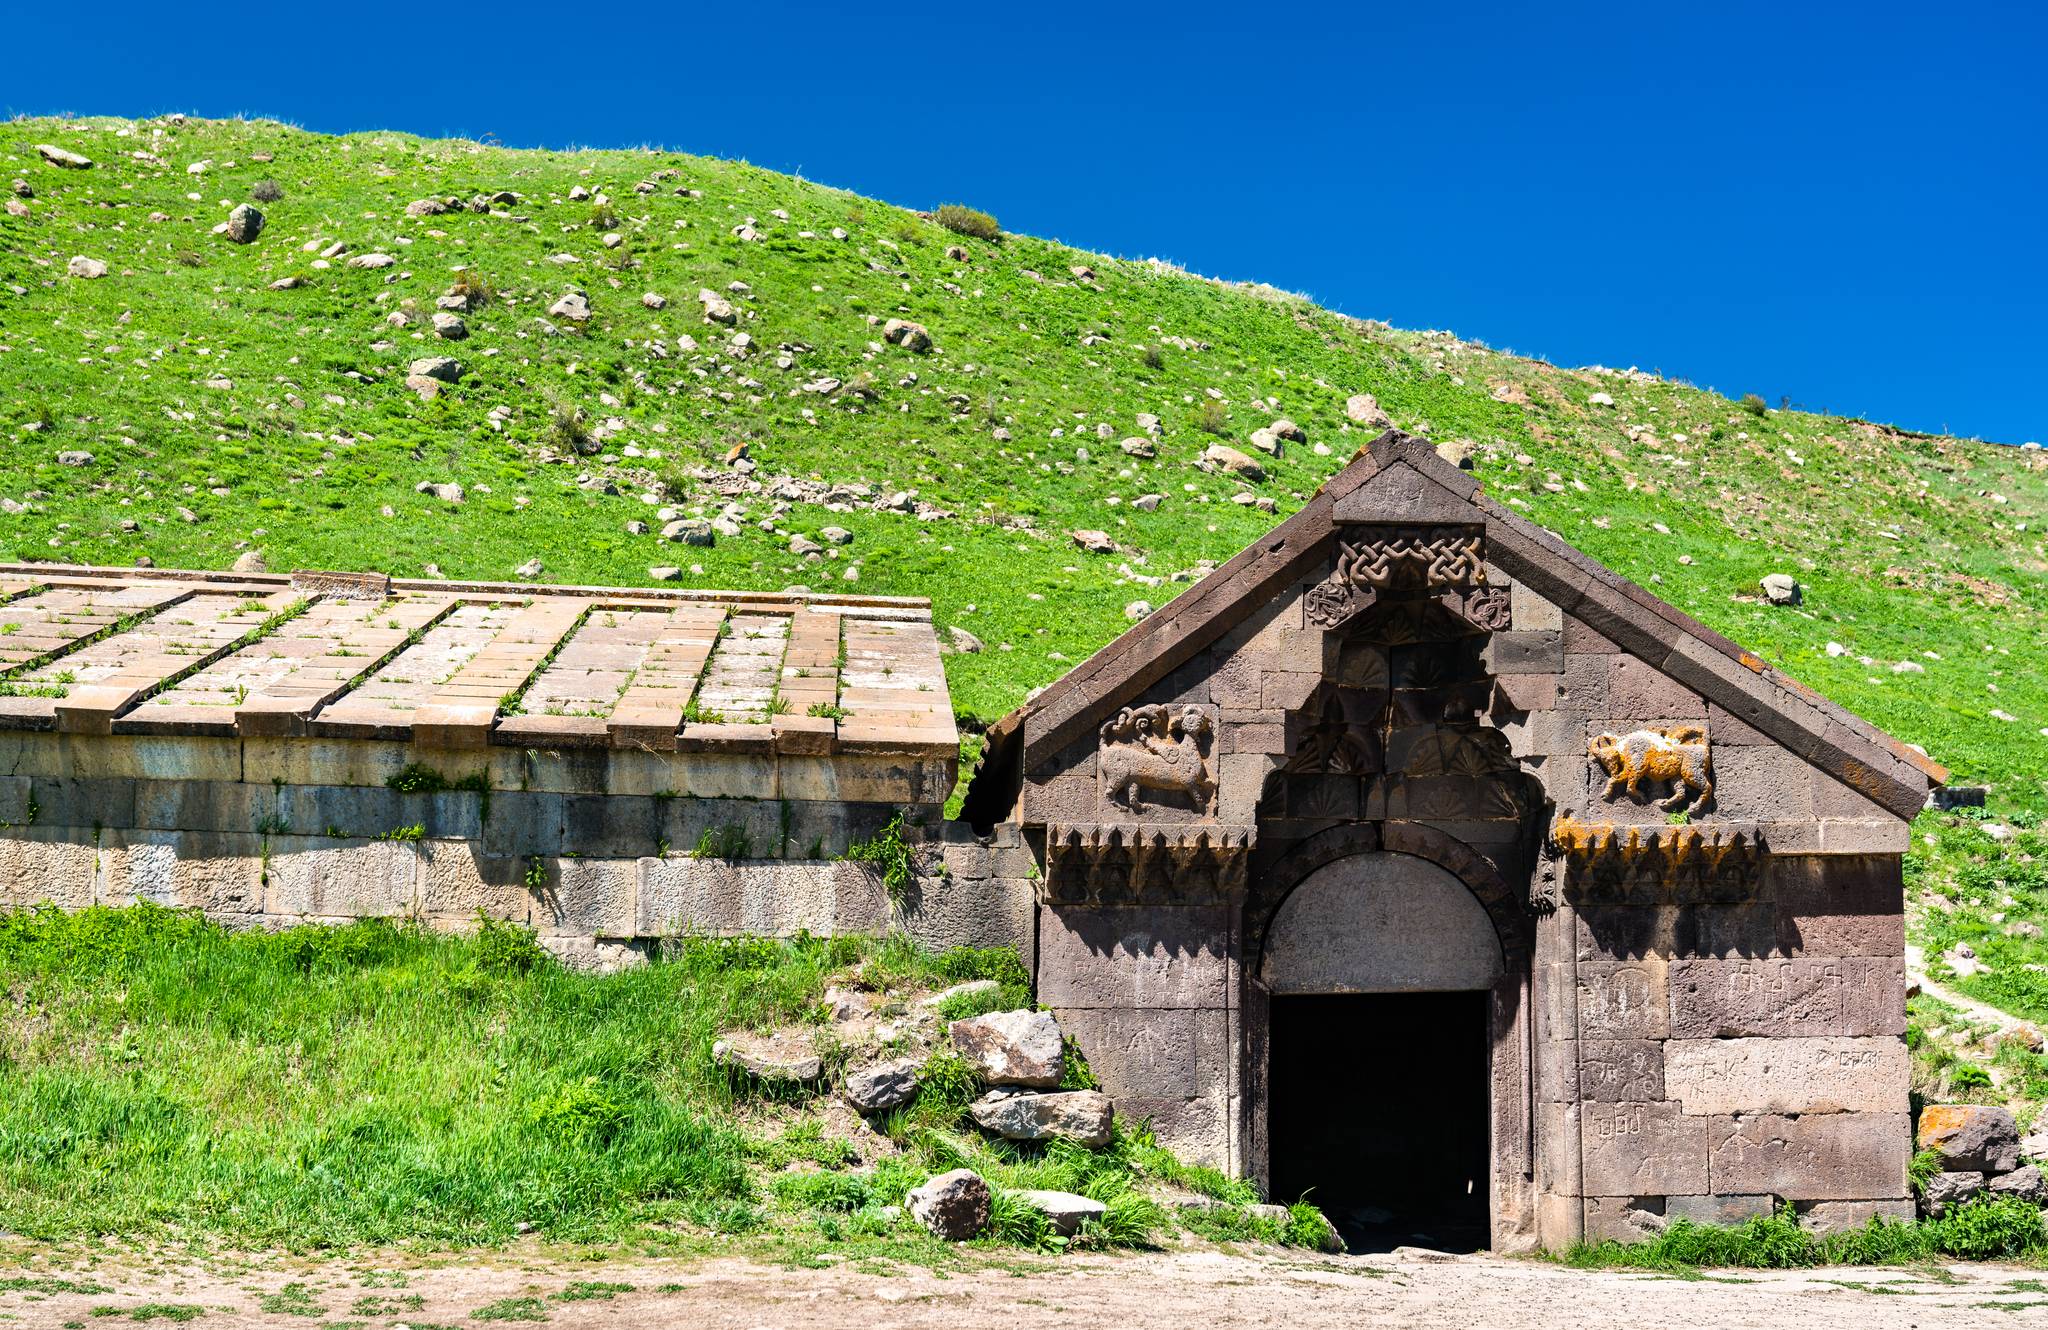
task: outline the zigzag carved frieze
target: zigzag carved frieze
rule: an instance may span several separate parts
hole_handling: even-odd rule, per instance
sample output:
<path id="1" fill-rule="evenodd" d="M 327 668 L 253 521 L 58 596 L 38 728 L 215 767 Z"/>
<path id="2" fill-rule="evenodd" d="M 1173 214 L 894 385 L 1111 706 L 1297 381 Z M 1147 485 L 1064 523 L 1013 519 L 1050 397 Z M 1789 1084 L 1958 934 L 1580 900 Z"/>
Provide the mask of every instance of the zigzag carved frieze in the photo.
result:
<path id="1" fill-rule="evenodd" d="M 1049 825 L 1046 836 L 1046 873 L 1039 887 L 1040 901 L 1047 904 L 1096 906 L 1215 903 L 1243 897 L 1248 856 L 1256 835 L 1255 827 L 1175 824 L 1087 824 Z"/>

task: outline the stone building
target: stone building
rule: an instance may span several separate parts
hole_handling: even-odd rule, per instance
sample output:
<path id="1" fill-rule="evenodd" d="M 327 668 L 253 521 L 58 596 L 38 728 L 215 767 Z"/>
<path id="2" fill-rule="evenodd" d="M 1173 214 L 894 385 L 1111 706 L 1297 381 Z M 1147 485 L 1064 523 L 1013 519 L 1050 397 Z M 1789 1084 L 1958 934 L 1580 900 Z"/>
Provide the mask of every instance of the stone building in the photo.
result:
<path id="1" fill-rule="evenodd" d="M 0 904 L 163 901 L 251 925 L 389 915 L 460 928 L 482 913 L 529 924 L 568 960 L 619 964 L 674 934 L 908 930 L 930 944 L 1015 945 L 1124 1116 L 1147 1118 L 1175 1149 L 1356 1219 L 1513 1249 L 1637 1233 L 1647 1214 L 1731 1220 L 1789 1201 L 1818 1226 L 1910 1213 L 1901 867 L 1909 821 L 1945 772 L 1489 499 L 1425 443 L 1390 431 L 1271 533 L 993 727 L 960 822 L 941 823 L 959 746 L 927 606 L 894 599 L 14 566 L 1 569 Z M 842 854 L 901 815 L 945 867 L 898 900 Z"/>
<path id="2" fill-rule="evenodd" d="M 1293 517 L 995 726 L 966 814 L 999 845 L 1016 836 L 1039 866 L 1031 953 L 1041 1000 L 1075 1036 L 1123 1113 L 1151 1117 L 1160 1138 L 1292 1198 L 1309 1188 L 1325 1208 L 1513 1249 L 1641 1233 L 1645 1214 L 1731 1221 L 1788 1201 L 1821 1227 L 1912 1214 L 1901 865 L 1911 819 L 1946 772 L 1509 511 L 1422 441 L 1386 433 Z"/>

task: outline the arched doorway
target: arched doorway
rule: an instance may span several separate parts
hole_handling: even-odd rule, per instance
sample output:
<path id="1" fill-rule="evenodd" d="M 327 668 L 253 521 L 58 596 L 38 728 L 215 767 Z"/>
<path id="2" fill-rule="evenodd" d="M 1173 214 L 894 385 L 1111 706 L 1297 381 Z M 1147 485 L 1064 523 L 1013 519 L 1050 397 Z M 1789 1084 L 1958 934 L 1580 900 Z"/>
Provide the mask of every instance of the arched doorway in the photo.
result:
<path id="1" fill-rule="evenodd" d="M 1509 969 L 1494 919 L 1462 879 L 1426 858 L 1369 850 L 1334 859 L 1306 874 L 1280 904 L 1267 931 L 1257 976 L 1268 1002 L 1267 1075 L 1268 1161 L 1273 1196 L 1289 1203 L 1305 1195 L 1326 1212 L 1355 1249 L 1414 1242 L 1450 1249 L 1482 1249 L 1489 1244 L 1492 1183 L 1492 1001 Z"/>

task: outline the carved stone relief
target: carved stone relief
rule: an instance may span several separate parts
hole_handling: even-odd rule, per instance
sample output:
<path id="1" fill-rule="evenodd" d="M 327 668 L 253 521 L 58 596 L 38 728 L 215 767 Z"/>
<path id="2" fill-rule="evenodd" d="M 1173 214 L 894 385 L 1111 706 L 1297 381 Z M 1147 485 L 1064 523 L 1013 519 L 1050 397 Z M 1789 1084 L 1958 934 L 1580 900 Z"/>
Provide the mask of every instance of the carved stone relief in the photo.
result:
<path id="1" fill-rule="evenodd" d="M 1553 852 L 1561 862 L 1565 897 L 1579 902 L 1658 903 L 1727 902 L 1751 897 L 1760 882 L 1764 852 L 1754 826 L 1726 824 L 1618 828 L 1610 824 L 1585 824 L 1564 816 L 1554 826 L 1550 838 Z"/>
<path id="2" fill-rule="evenodd" d="M 1255 834 L 1250 827 L 1082 824 L 1049 826 L 1046 841 L 1046 874 L 1039 888 L 1040 899 L 1048 904 L 1098 907 L 1139 904 L 1208 904 L 1241 898 L 1245 888 L 1247 855 Z"/>
<path id="3" fill-rule="evenodd" d="M 1309 622 L 1324 629 L 1337 627 L 1377 602 L 1383 592 L 1428 592 L 1452 612 L 1483 631 L 1500 631 L 1508 626 L 1510 600 L 1506 589 L 1486 587 L 1483 536 L 1477 528 L 1465 527 L 1389 528 L 1338 541 L 1333 572 L 1304 597 L 1304 612 Z"/>
<path id="4" fill-rule="evenodd" d="M 1643 785 L 1671 786 L 1671 795 L 1655 802 L 1668 812 L 1691 800 L 1691 811 L 1698 811 L 1711 801 L 1713 793 L 1709 745 L 1705 727 L 1689 725 L 1660 730 L 1640 729 L 1625 734 L 1603 733 L 1589 741 L 1589 756 L 1608 779 L 1602 798 L 1611 800 L 1624 791 L 1633 799 L 1643 798 Z"/>
<path id="5" fill-rule="evenodd" d="M 1217 786 L 1209 763 L 1209 750 L 1213 745 L 1214 724 L 1202 707 L 1154 704 L 1124 708 L 1101 728 L 1097 762 L 1102 800 L 1107 805 L 1121 807 L 1136 815 L 1146 811 L 1145 790 L 1185 796 L 1194 812 L 1206 816 L 1212 813 Z"/>

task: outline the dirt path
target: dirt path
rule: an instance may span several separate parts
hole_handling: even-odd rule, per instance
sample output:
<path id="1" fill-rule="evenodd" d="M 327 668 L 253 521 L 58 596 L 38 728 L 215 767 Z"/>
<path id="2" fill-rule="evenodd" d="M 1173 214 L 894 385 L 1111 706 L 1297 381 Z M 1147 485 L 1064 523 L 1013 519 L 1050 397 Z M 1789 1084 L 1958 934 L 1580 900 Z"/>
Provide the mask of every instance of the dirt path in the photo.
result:
<path id="1" fill-rule="evenodd" d="M 0 1270 L 0 1318 L 22 1325 L 116 1330 L 142 1321 L 153 1329 L 185 1319 L 200 1330 L 252 1327 L 513 1330 L 526 1325 L 762 1330 L 1090 1326 L 1168 1330 L 1199 1326 L 1294 1327 L 1610 1327 L 1633 1324 L 1728 1328 L 1827 1324 L 1831 1330 L 1913 1330 L 1986 1325 L 1986 1308 L 2007 1312 L 1996 1324 L 2048 1322 L 2048 1275 L 1985 1265 L 1942 1269 L 1727 1273 L 1687 1279 L 1627 1272 L 1577 1272 L 1529 1262 L 1480 1257 L 1426 1259 L 1411 1254 L 1334 1258 L 1205 1250 L 1140 1256 L 1001 1261 L 971 1272 L 795 1270 L 734 1261 L 602 1262 L 502 1254 L 378 1266 L 371 1261 L 309 1265 L 272 1257 L 183 1268 L 146 1256 L 118 1274 L 103 1260 L 90 1269 Z M 43 1278 L 92 1283 L 84 1291 L 21 1286 Z"/>

